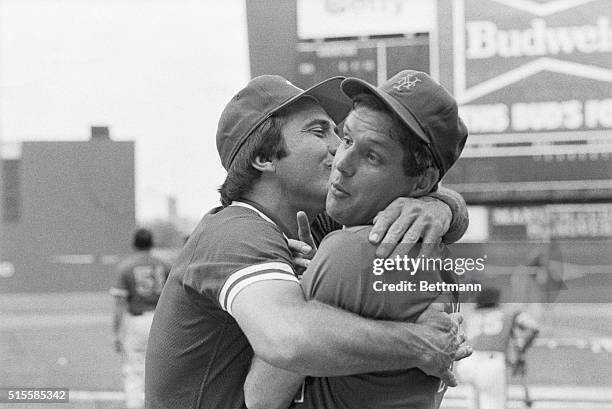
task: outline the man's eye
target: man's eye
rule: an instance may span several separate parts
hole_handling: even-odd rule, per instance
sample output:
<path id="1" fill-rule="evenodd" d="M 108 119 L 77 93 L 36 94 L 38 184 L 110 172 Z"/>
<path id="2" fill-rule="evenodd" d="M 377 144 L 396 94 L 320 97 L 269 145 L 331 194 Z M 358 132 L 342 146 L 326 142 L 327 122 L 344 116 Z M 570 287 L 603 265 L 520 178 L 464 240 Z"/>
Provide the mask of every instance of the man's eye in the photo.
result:
<path id="1" fill-rule="evenodd" d="M 380 162 L 379 159 L 378 155 L 375 154 L 370 152 L 370 153 L 367 154 L 366 157 L 368 160 L 369 161 L 376 164 Z"/>
<path id="2" fill-rule="evenodd" d="M 310 130 L 310 132 L 318 136 L 324 136 L 325 133 L 323 129 L 321 128 L 314 128 Z"/>
<path id="3" fill-rule="evenodd" d="M 346 137 L 343 137 L 342 140 L 343 144 L 348 146 L 352 145 L 352 141 L 353 142 L 350 138 Z"/>

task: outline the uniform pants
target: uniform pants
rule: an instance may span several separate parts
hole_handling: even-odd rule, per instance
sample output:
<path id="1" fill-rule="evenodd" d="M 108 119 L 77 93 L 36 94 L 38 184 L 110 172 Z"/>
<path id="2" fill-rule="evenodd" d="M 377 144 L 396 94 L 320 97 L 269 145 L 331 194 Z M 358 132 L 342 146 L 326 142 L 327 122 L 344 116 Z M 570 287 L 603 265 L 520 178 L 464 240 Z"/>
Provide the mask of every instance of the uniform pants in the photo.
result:
<path id="1" fill-rule="evenodd" d="M 506 369 L 505 356 L 503 352 L 481 351 L 474 351 L 471 356 L 456 363 L 456 372 L 460 383 L 467 383 L 472 385 L 476 389 L 479 400 L 479 409 L 504 409 L 506 404 Z"/>
<path id="2" fill-rule="evenodd" d="M 153 311 L 149 311 L 137 316 L 127 314 L 124 318 L 123 362 L 122 369 L 123 376 L 126 408 L 130 409 L 137 409 L 144 408 L 144 375 L 146 346 L 153 317 Z"/>

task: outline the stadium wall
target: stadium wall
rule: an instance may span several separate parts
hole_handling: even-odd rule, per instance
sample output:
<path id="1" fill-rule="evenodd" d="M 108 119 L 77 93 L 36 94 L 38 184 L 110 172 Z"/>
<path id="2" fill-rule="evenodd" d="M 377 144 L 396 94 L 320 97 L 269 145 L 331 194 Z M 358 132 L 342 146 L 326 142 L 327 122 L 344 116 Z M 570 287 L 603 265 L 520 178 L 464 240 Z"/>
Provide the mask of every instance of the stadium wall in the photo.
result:
<path id="1" fill-rule="evenodd" d="M 2 262 L 13 267 L 0 278 L 0 292 L 58 292 L 106 290 L 113 281 L 113 267 L 122 254 L 129 252 L 131 235 L 135 226 L 134 171 L 134 142 L 114 142 L 109 139 L 96 139 L 85 142 L 26 142 L 22 144 L 20 158 L 3 161 L 3 194 L 2 229 L 4 241 L 2 245 Z"/>

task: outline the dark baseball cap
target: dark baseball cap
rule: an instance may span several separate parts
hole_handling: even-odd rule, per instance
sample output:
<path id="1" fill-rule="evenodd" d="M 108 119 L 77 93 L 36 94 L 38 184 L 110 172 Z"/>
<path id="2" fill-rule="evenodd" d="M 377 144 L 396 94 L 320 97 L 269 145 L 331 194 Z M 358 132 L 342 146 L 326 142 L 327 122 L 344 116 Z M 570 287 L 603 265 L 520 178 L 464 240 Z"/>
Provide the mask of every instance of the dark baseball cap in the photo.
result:
<path id="1" fill-rule="evenodd" d="M 404 69 L 377 88 L 367 82 L 357 78 L 346 78 L 341 85 L 342 90 L 348 97 L 352 98 L 361 93 L 368 93 L 374 95 L 427 145 L 440 172 L 440 179 L 453 165 L 463 150 L 468 134 L 467 128 L 459 116 L 457 102 L 447 91 L 424 72 Z"/>
<path id="2" fill-rule="evenodd" d="M 310 98 L 318 102 L 331 118 L 338 124 L 345 118 L 352 106 L 352 101 L 340 90 L 340 84 L 346 77 L 334 77 L 321 82 L 305 90 L 297 87 L 281 76 L 273 75 L 263 75 L 253 79 L 231 99 L 222 113 L 218 125 L 216 137 L 217 148 L 224 168 L 229 169 L 237 153 L 254 130 L 276 112 L 302 98 Z"/>

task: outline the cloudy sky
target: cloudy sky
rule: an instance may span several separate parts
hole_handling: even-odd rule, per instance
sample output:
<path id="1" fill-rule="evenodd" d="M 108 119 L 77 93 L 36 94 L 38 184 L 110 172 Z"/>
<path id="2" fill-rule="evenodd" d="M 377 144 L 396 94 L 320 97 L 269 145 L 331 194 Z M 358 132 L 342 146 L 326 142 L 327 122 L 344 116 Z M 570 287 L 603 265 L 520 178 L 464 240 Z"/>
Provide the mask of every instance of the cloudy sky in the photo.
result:
<path id="1" fill-rule="evenodd" d="M 136 195 L 138 220 L 145 221 L 166 215 L 166 196 L 176 196 L 180 215 L 196 218 L 218 203 L 216 189 L 223 180 L 224 172 L 218 160 L 214 141 L 217 120 L 226 102 L 249 78 L 246 14 L 243 0 L 0 0 L 0 136 L 5 152 L 15 151 L 16 142 L 38 140 L 89 140 L 90 125 L 109 125 L 112 139 L 136 141 Z"/>

